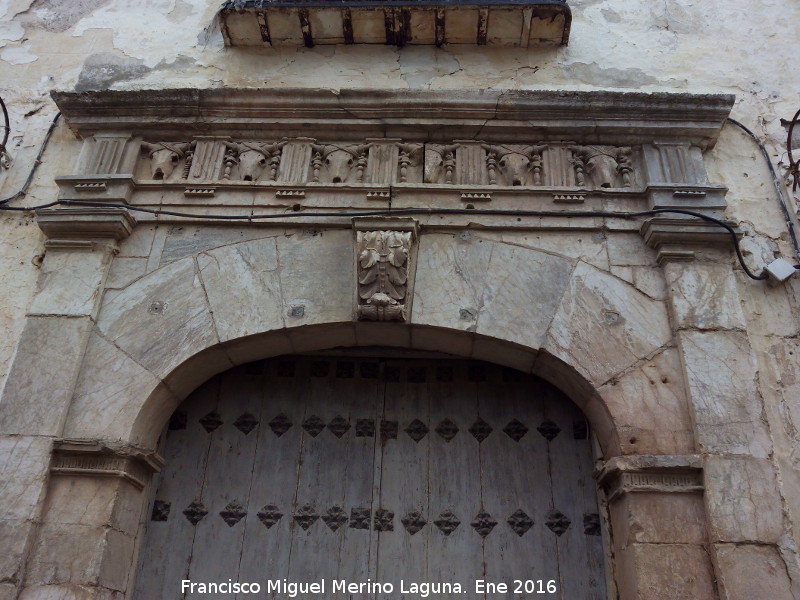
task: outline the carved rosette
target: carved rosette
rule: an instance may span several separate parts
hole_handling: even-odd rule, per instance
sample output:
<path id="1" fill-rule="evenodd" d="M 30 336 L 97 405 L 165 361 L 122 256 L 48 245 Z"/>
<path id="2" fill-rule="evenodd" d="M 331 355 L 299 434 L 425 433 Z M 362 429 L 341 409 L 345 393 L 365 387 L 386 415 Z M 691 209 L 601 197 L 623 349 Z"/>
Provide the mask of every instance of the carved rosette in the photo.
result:
<path id="1" fill-rule="evenodd" d="M 357 220 L 355 224 L 356 236 L 356 248 L 357 298 L 356 311 L 357 319 L 375 321 L 406 321 L 408 312 L 412 251 L 416 238 L 416 223 L 411 220 Z"/>

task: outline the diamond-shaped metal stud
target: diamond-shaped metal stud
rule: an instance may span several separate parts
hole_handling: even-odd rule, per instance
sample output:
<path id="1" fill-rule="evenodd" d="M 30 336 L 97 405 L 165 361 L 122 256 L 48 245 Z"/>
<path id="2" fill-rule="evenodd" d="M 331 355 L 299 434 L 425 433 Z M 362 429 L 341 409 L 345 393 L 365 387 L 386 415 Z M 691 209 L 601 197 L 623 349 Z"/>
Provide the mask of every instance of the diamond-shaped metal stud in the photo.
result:
<path id="1" fill-rule="evenodd" d="M 159 500 L 155 500 L 151 516 L 151 521 L 163 522 L 167 521 L 172 503 L 168 502 Z"/>
<path id="2" fill-rule="evenodd" d="M 283 516 L 278 507 L 272 504 L 267 504 L 257 514 L 257 516 L 262 523 L 269 529 L 279 521 Z"/>
<path id="3" fill-rule="evenodd" d="M 313 361 L 310 366 L 310 374 L 315 377 L 327 377 L 329 370 L 329 363 L 326 361 Z"/>
<path id="4" fill-rule="evenodd" d="M 556 423 L 550 420 L 545 420 L 537 427 L 537 431 L 544 437 L 549 441 L 551 441 L 559 434 L 561 430 Z"/>
<path id="5" fill-rule="evenodd" d="M 230 528 L 231 527 L 240 521 L 247 513 L 239 503 L 235 501 L 231 501 L 219 514 Z"/>
<path id="6" fill-rule="evenodd" d="M 421 383 L 426 381 L 427 377 L 427 371 L 425 367 L 408 367 L 407 372 L 407 381 L 411 383 Z"/>
<path id="7" fill-rule="evenodd" d="M 341 438 L 351 427 L 350 423 L 343 417 L 339 415 L 335 416 L 328 425 L 328 429 L 338 438 Z"/>
<path id="8" fill-rule="evenodd" d="M 429 429 L 424 423 L 417 419 L 414 419 L 405 430 L 406 432 L 415 442 L 419 442 L 428 433 Z"/>
<path id="9" fill-rule="evenodd" d="M 216 429 L 223 423 L 220 416 L 216 411 L 212 411 L 204 416 L 199 421 L 200 423 L 208 433 L 212 432 Z"/>
<path id="10" fill-rule="evenodd" d="M 370 523 L 371 512 L 369 508 L 359 507 L 353 507 L 351 510 L 349 527 L 355 529 L 369 529 Z"/>
<path id="11" fill-rule="evenodd" d="M 394 512 L 384 509 L 377 509 L 375 512 L 373 527 L 375 531 L 393 531 L 393 524 Z"/>
<path id="12" fill-rule="evenodd" d="M 487 380 L 487 375 L 485 366 L 481 365 L 472 365 L 468 367 L 468 380 L 472 382 L 483 382 Z"/>
<path id="13" fill-rule="evenodd" d="M 564 514 L 559 511 L 554 509 L 549 512 L 545 523 L 556 535 L 561 536 L 568 528 L 571 522 Z"/>
<path id="14" fill-rule="evenodd" d="M 332 506 L 322 517 L 323 522 L 334 532 L 348 522 L 348 518 L 344 510 L 338 506 Z"/>
<path id="15" fill-rule="evenodd" d="M 208 513 L 203 504 L 197 501 L 193 501 L 183 512 L 184 515 L 191 524 L 195 525 L 201 521 Z"/>
<path id="16" fill-rule="evenodd" d="M 292 423 L 287 416 L 281 413 L 275 417 L 269 422 L 269 426 L 278 437 L 282 436 L 287 431 L 292 427 Z"/>
<path id="17" fill-rule="evenodd" d="M 325 428 L 325 424 L 319 416 L 312 415 L 303 422 L 302 427 L 307 433 L 313 437 L 315 437 Z"/>
<path id="18" fill-rule="evenodd" d="M 533 526 L 534 522 L 525 512 L 519 509 L 508 518 L 507 522 L 511 528 L 517 535 L 521 537 Z"/>
<path id="19" fill-rule="evenodd" d="M 525 425 L 516 419 L 514 419 L 506 425 L 503 430 L 513 441 L 519 442 L 529 430 Z"/>
<path id="20" fill-rule="evenodd" d="M 492 515 L 482 511 L 474 518 L 470 524 L 484 539 L 492 530 L 497 525 L 497 521 L 490 516 Z"/>
<path id="21" fill-rule="evenodd" d="M 453 368 L 449 366 L 441 366 L 436 368 L 436 375 L 437 381 L 442 382 L 452 382 L 454 377 Z"/>
<path id="22" fill-rule="evenodd" d="M 595 513 L 587 513 L 583 515 L 584 532 L 586 535 L 599 536 L 601 535 L 600 522 L 600 518 L 599 514 Z"/>
<path id="23" fill-rule="evenodd" d="M 277 365 L 276 372 L 279 377 L 293 377 L 295 373 L 295 361 L 280 361 Z"/>
<path id="24" fill-rule="evenodd" d="M 240 416 L 237 419 L 233 424 L 234 426 L 246 435 L 250 433 L 255 427 L 258 423 L 258 421 L 251 413 L 245 413 Z"/>
<path id="25" fill-rule="evenodd" d="M 401 520 L 401 522 L 410 535 L 413 535 L 421 530 L 427 523 L 427 522 L 419 511 L 410 511 Z"/>
<path id="26" fill-rule="evenodd" d="M 304 506 L 300 507 L 294 515 L 294 519 L 300 526 L 304 530 L 308 530 L 319 517 L 314 508 L 311 504 L 305 504 Z"/>
<path id="27" fill-rule="evenodd" d="M 360 364 L 360 374 L 361 378 L 368 379 L 377 379 L 379 375 L 379 363 L 369 363 L 365 362 Z"/>
<path id="28" fill-rule="evenodd" d="M 186 429 L 187 421 L 187 413 L 183 411 L 176 411 L 171 417 L 168 425 L 169 430 L 182 430 Z"/>
<path id="29" fill-rule="evenodd" d="M 383 441 L 390 439 L 397 439 L 398 429 L 398 421 L 392 421 L 382 420 L 380 427 L 381 437 Z"/>
<path id="30" fill-rule="evenodd" d="M 460 525 L 460 521 L 450 509 L 447 509 L 440 514 L 440 516 L 433 522 L 444 534 L 448 536 Z"/>
<path id="31" fill-rule="evenodd" d="M 356 437 L 374 437 L 375 433 L 375 421 L 372 419 L 357 419 L 356 428 Z"/>
<path id="32" fill-rule="evenodd" d="M 355 373 L 355 363 L 348 361 L 337 361 L 336 376 L 338 378 L 353 378 Z"/>
<path id="33" fill-rule="evenodd" d="M 457 426 L 454 422 L 449 419 L 445 419 L 440 423 L 438 424 L 435 430 L 445 441 L 449 443 L 455 436 L 459 430 Z"/>
<path id="34" fill-rule="evenodd" d="M 486 439 L 493 430 L 491 426 L 482 419 L 479 418 L 468 430 L 475 438 L 479 443 Z"/>

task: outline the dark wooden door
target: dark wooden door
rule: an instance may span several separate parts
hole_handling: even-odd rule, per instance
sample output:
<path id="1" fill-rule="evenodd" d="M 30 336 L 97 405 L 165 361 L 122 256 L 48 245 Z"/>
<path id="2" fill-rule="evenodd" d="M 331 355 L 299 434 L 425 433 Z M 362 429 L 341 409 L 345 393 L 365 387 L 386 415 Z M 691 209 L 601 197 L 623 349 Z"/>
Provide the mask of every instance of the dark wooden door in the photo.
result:
<path id="1" fill-rule="evenodd" d="M 544 381 L 486 363 L 458 360 L 319 357 L 284 357 L 243 366 L 213 378 L 188 397 L 170 421 L 164 448 L 166 465 L 156 484 L 155 500 L 141 549 L 134 599 L 145 600 L 203 597 L 179 592 L 181 579 L 197 582 L 258 582 L 262 593 L 241 598 L 286 598 L 287 594 L 266 592 L 271 579 L 306 583 L 326 580 L 325 593 L 300 597 L 405 598 L 412 582 L 459 583 L 462 593 L 430 594 L 442 598 L 480 598 L 475 580 L 508 584 L 509 593 L 486 597 L 592 600 L 606 598 L 603 552 L 587 425 L 581 413 L 565 396 Z M 360 594 L 334 594 L 333 581 L 393 584 L 390 595 L 363 587 Z M 536 593 L 549 585 L 556 593 Z"/>

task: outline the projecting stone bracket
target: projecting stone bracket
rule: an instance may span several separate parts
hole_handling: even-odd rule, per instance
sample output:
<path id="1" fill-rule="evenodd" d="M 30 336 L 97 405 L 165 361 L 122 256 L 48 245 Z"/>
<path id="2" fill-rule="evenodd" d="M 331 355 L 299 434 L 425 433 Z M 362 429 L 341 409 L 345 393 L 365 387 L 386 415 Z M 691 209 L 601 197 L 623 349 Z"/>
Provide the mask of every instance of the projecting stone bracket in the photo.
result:
<path id="1" fill-rule="evenodd" d="M 365 218 L 353 220 L 355 237 L 356 307 L 356 319 L 374 321 L 407 321 L 413 292 L 413 278 L 415 267 L 418 224 L 414 219 L 390 218 Z"/>
<path id="2" fill-rule="evenodd" d="M 116 445 L 96 440 L 74 439 L 57 439 L 54 443 L 53 454 L 50 471 L 56 475 L 75 475 L 97 477 L 115 477 L 123 479 L 138 489 L 143 489 L 152 474 L 160 471 L 165 461 L 156 453 L 132 446 L 123 444 Z"/>
<path id="3" fill-rule="evenodd" d="M 93 207 L 46 209 L 36 211 L 37 223 L 47 237 L 46 248 L 51 249 L 86 249 L 90 250 L 99 245 L 116 247 L 116 243 L 126 238 L 132 233 L 137 221 L 126 209 L 117 207 L 97 208 Z"/>
<path id="4" fill-rule="evenodd" d="M 690 261 L 694 260 L 696 248 L 701 247 L 731 245 L 733 241 L 729 231 L 713 223 L 689 216 L 683 218 L 659 217 L 646 220 L 640 228 L 640 232 L 646 244 L 657 251 L 657 260 L 660 265 L 672 261 Z M 741 237 L 742 233 L 734 224 L 725 222 L 733 228 L 737 237 Z"/>
<path id="5" fill-rule="evenodd" d="M 610 502 L 626 494 L 641 492 L 683 493 L 702 493 L 704 487 L 703 483 L 702 458 L 698 455 L 653 456 L 652 455 L 615 457 L 610 459 L 595 471 L 593 476 L 605 491 Z"/>

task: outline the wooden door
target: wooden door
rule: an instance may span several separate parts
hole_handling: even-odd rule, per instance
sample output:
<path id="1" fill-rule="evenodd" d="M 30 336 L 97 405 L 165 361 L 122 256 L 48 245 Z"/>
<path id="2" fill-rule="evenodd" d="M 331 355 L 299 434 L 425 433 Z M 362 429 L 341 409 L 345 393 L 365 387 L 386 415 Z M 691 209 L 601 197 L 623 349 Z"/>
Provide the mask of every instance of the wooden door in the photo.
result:
<path id="1" fill-rule="evenodd" d="M 562 598 L 566 600 L 606 599 L 603 553 L 588 429 L 582 414 L 563 394 L 542 380 L 487 363 L 457 360 L 317 357 L 283 357 L 239 367 L 213 378 L 189 396 L 170 420 L 164 448 L 166 465 L 157 482 L 154 503 L 141 548 L 134 600 L 154 600 L 204 597 L 181 593 L 181 582 L 257 582 L 261 593 L 226 597 L 288 598 L 285 587 L 269 590 L 269 581 L 325 582 L 324 593 L 299 593 L 302 598 L 416 598 L 413 583 L 451 584 L 429 590 L 431 598 Z M 507 585 L 508 593 L 477 592 L 477 580 Z M 333 582 L 369 584 L 342 594 Z"/>

